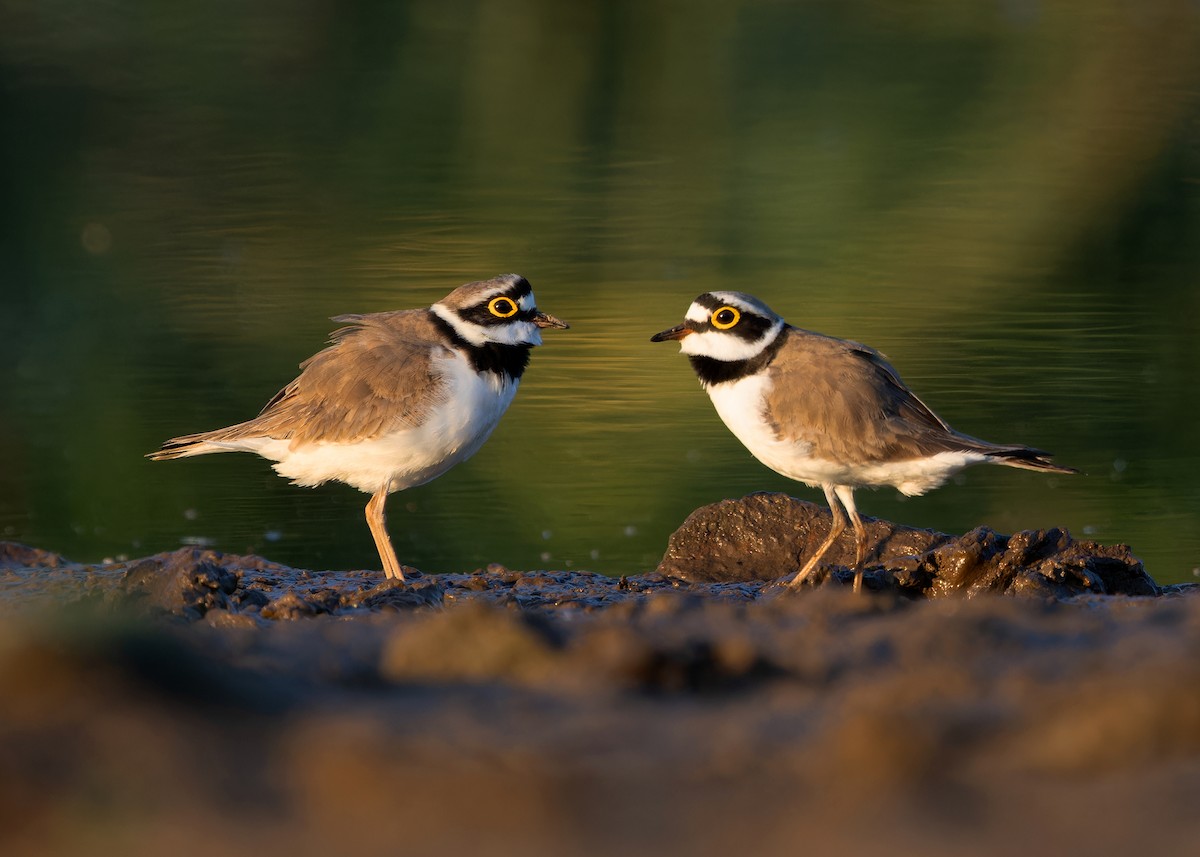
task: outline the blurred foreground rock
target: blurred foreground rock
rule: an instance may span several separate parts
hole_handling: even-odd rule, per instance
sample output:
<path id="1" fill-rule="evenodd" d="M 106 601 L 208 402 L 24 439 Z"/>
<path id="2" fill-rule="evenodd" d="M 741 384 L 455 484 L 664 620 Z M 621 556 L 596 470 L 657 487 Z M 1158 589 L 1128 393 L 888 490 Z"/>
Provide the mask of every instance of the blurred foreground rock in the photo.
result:
<path id="1" fill-rule="evenodd" d="M 982 526 L 959 537 L 863 517 L 873 551 L 867 557 L 866 586 L 876 589 L 895 588 L 909 596 L 974 595 L 985 592 L 1062 597 L 1085 594 L 1158 595 L 1160 590 L 1127 545 L 1108 546 L 1074 539 L 1062 529 L 1020 532 L 1007 537 Z M 833 520 L 828 508 L 779 493 L 756 493 L 737 500 L 725 500 L 696 510 L 670 538 L 667 550 L 657 572 L 691 582 L 772 580 L 793 575 L 827 536 Z M 855 553 L 854 533 L 849 527 L 827 553 L 823 570 L 811 578 L 815 584 L 827 578 L 830 567 L 843 566 L 836 576 L 849 581 Z"/>
<path id="2" fill-rule="evenodd" d="M 583 855 L 792 855 L 801 851 L 864 855 L 1010 855 L 1047 841 L 1066 854 L 1183 853 L 1200 838 L 1200 595 L 1195 587 L 1164 587 L 1153 597 L 1087 594 L 1063 598 L 920 598 L 916 594 L 1022 592 L 1020 584 L 995 585 L 979 568 L 1006 569 L 1019 559 L 1043 578 L 1076 550 L 1064 535 L 958 540 L 900 532 L 887 543 L 887 575 L 909 555 L 909 581 L 936 570 L 923 586 L 887 582 L 878 570 L 865 598 L 838 584 L 793 591 L 761 580 L 699 581 L 653 573 L 614 580 L 582 572 L 516 572 L 500 566 L 397 583 L 373 571 L 313 572 L 248 557 L 189 548 L 117 564 L 88 566 L 31 548 L 0 546 L 0 854 L 108 853 L 131 855 L 395 854 Z M 1095 574 L 1107 589 L 1119 578 L 1088 565 L 1084 549 L 1076 575 Z M 953 542 L 951 557 L 981 557 L 958 565 L 936 557 Z M 936 590 L 940 578 L 974 583 Z"/>

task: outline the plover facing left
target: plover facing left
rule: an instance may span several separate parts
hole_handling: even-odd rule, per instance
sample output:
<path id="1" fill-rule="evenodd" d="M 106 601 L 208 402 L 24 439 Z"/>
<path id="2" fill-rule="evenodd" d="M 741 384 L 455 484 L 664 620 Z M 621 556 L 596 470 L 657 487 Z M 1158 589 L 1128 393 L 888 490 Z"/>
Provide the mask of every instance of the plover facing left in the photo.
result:
<path id="1" fill-rule="evenodd" d="M 823 489 L 833 516 L 832 531 L 789 583 L 794 587 L 802 583 L 845 529 L 847 513 L 856 536 L 855 591 L 862 589 L 862 564 L 867 554 L 867 535 L 854 503 L 854 488 L 892 485 L 905 495 L 919 495 L 937 487 L 966 465 L 983 462 L 1061 474 L 1078 472 L 1053 463 L 1046 452 L 1021 445 L 994 444 L 954 431 L 913 393 L 879 352 L 860 344 L 793 327 L 761 301 L 741 292 L 719 291 L 702 294 L 690 305 L 683 323 L 653 336 L 652 341 L 678 340 L 724 423 L 758 460 L 783 476 Z"/>

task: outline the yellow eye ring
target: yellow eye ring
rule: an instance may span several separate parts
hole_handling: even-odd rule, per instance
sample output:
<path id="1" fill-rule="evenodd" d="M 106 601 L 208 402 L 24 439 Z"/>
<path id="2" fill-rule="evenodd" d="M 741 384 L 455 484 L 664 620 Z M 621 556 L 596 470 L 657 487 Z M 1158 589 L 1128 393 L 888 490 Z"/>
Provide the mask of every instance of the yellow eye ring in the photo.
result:
<path id="1" fill-rule="evenodd" d="M 740 312 L 736 308 L 729 306 L 723 306 L 712 314 L 711 321 L 713 327 L 719 330 L 727 330 L 737 325 L 740 320 Z"/>
<path id="2" fill-rule="evenodd" d="M 516 314 L 519 310 L 517 303 L 508 297 L 499 296 L 490 300 L 488 304 L 489 311 L 495 316 L 499 318 L 509 318 Z"/>

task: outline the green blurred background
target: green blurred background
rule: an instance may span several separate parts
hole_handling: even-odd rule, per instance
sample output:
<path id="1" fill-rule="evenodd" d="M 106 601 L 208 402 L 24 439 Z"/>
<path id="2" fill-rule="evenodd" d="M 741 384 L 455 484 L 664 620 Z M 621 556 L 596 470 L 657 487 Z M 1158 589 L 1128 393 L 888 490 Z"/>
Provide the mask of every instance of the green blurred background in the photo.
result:
<path id="1" fill-rule="evenodd" d="M 1200 465 L 1195 342 L 1200 316 L 1200 8 L 1195 1 L 698 2 L 219 0 L 206 3 L 0 0 L 0 535 L 90 561 L 202 543 L 311 568 L 379 567 L 362 515 L 365 497 L 344 486 L 294 489 L 254 456 L 231 455 L 160 464 L 141 457 L 168 437 L 249 418 L 325 340 L 330 315 L 426 305 L 463 282 L 515 270 L 531 279 L 542 308 L 572 322 L 570 332 L 549 331 L 503 424 L 478 456 L 432 484 L 392 498 L 389 523 L 402 560 L 430 571 L 465 571 L 487 562 L 632 574 L 654 567 L 671 532 L 696 506 L 762 489 L 820 496 L 759 466 L 723 427 L 675 346 L 650 344 L 649 335 L 677 322 L 695 294 L 718 287 L 753 292 L 798 325 L 865 342 L 884 351 L 925 401 L 963 432 L 1046 448 L 1087 475 L 1065 479 L 1000 468 L 972 468 L 935 494 L 905 501 L 890 489 L 860 494 L 863 513 L 959 533 L 982 523 L 1003 531 L 1060 525 L 1097 540 L 1130 542 L 1158 581 L 1192 580 L 1200 563 Z"/>

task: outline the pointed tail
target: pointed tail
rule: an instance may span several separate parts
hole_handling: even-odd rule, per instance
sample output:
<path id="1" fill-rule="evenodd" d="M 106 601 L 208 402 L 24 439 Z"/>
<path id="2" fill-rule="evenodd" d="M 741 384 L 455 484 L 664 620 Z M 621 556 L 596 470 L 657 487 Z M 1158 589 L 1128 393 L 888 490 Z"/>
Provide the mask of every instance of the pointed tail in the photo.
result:
<path id="1" fill-rule="evenodd" d="M 996 463 L 1023 469 L 1064 474 L 1073 474 L 1080 473 L 1077 469 L 1056 464 L 1051 459 L 1051 454 L 1042 450 L 1021 446 L 997 447 L 987 453 L 990 459 Z"/>
<path id="2" fill-rule="evenodd" d="M 208 439 L 211 433 L 206 432 L 172 438 L 164 442 L 161 449 L 149 453 L 145 456 L 152 460 L 167 460 L 225 451 L 233 451 L 229 448 L 210 443 Z"/>

